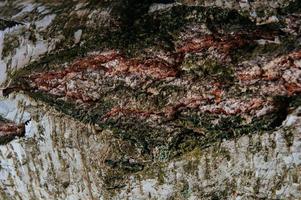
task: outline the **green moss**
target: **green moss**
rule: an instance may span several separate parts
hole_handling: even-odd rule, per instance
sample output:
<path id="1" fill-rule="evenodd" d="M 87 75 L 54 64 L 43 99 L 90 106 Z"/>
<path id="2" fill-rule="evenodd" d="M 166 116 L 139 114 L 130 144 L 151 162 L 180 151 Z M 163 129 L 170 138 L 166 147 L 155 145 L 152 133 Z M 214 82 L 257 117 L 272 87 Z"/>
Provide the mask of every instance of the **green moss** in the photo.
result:
<path id="1" fill-rule="evenodd" d="M 185 153 L 186 152 L 192 151 L 194 149 L 198 146 L 200 142 L 199 141 L 200 139 L 198 135 L 191 132 L 184 132 L 179 136 L 174 138 L 174 140 L 171 145 L 170 149 L 172 157 L 173 156 L 179 156 Z"/>
<path id="2" fill-rule="evenodd" d="M 234 78 L 234 73 L 233 68 L 229 65 L 224 65 L 216 61 L 217 60 L 209 59 L 203 60 L 203 59 L 196 55 L 190 55 L 189 57 L 185 59 L 184 63 L 182 65 L 183 69 L 197 76 L 205 78 L 209 76 L 217 79 L 224 82 L 232 82 Z"/>

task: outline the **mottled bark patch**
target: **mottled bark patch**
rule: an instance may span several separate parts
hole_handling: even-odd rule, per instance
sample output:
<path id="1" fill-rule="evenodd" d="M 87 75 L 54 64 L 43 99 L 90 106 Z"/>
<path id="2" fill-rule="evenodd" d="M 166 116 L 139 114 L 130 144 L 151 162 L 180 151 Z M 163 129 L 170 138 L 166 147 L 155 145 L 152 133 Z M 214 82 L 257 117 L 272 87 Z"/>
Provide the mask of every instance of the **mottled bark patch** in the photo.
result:
<path id="1" fill-rule="evenodd" d="M 8 121 L 1 118 L 0 119 L 0 144 L 5 144 L 9 142 L 17 137 L 23 137 L 25 134 L 25 125 L 24 123 L 18 124 L 11 122 Z"/>

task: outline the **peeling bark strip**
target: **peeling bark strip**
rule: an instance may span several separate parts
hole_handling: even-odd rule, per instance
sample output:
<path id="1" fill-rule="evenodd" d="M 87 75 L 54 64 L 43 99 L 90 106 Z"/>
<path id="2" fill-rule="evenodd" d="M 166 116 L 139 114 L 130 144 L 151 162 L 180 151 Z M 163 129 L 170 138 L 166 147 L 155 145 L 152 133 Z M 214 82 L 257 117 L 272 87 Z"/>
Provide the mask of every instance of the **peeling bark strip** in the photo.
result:
<path id="1" fill-rule="evenodd" d="M 24 123 L 20 124 L 16 124 L 11 122 L 3 121 L 2 122 L 0 118 L 0 144 L 5 144 L 9 142 L 17 137 L 23 137 L 25 134 L 25 125 Z"/>

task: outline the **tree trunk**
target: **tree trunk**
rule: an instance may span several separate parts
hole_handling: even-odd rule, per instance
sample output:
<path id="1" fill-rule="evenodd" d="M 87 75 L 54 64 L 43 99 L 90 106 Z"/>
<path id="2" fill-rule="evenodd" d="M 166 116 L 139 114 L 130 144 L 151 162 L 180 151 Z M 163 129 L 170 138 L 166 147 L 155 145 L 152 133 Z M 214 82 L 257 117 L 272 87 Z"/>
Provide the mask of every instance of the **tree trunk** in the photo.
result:
<path id="1" fill-rule="evenodd" d="M 265 199 L 301 199 L 301 95 L 301 36 L 301 3 L 293 0 L 217 1 L 213 0 L 197 1 L 182 0 L 174 1 L 129 0 L 101 1 L 41 1 L 34 0 L 18 1 L 0 1 L 0 185 L 0 199 L 60 199 L 64 200 L 87 199 Z"/>

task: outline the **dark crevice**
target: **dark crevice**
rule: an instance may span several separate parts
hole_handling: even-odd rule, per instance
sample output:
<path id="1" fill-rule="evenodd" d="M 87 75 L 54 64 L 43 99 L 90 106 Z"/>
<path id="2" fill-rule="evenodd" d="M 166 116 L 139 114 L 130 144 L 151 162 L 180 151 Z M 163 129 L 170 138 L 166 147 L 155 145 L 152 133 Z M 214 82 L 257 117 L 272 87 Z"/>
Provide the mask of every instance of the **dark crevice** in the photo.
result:
<path id="1" fill-rule="evenodd" d="M 141 164 L 136 162 L 132 162 L 128 159 L 124 160 L 112 160 L 109 159 L 105 160 L 105 163 L 112 168 L 115 169 L 123 170 L 129 172 L 134 173 L 140 171 L 142 171 L 144 169 L 144 165 Z"/>
<path id="2" fill-rule="evenodd" d="M 13 21 L 11 21 L 3 19 L 0 18 L 0 30 L 4 30 L 4 29 L 13 27 L 17 25 L 21 25 L 21 23 Z"/>

